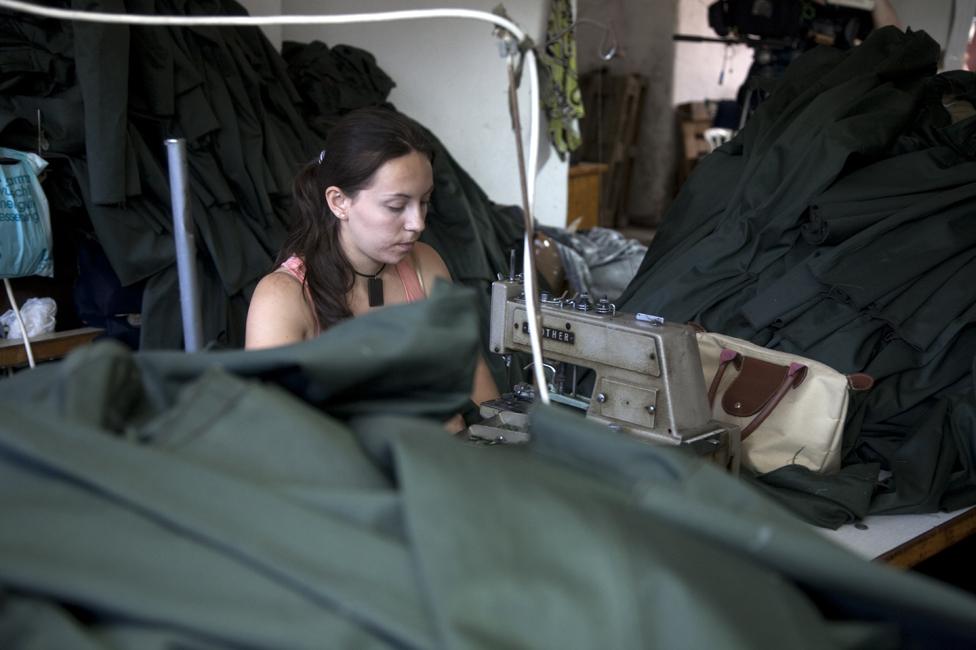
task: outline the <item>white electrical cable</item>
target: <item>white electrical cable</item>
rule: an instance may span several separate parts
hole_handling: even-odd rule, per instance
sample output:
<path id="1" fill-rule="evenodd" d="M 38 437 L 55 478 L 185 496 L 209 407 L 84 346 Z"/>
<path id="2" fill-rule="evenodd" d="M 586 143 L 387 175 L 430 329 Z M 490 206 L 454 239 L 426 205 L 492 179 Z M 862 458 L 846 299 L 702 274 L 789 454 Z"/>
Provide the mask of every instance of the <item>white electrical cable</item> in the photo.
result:
<path id="1" fill-rule="evenodd" d="M 541 135 L 541 99 L 537 93 L 539 88 L 538 72 L 535 53 L 532 49 L 527 49 L 526 54 L 526 64 L 528 69 L 530 93 L 530 113 L 529 148 L 527 182 L 528 203 L 532 212 L 531 216 L 534 221 L 534 205 L 535 189 Z M 548 388 L 544 374 L 544 362 L 541 350 L 541 334 L 538 330 L 539 321 L 534 318 L 530 318 L 534 331 L 530 331 L 530 341 L 533 347 L 532 353 L 533 363 L 539 367 L 537 378 L 539 400 L 546 405 L 550 403 Z M 525 256 L 534 256 L 534 242 L 529 242 L 526 236 L 526 247 Z M 535 276 L 532 280 L 533 295 L 539 295 L 535 288 Z M 533 299 L 533 309 L 536 303 Z"/>
<path id="2" fill-rule="evenodd" d="M 536 383 L 536 394 L 540 401 L 546 404 L 550 403 L 548 388 L 544 372 L 545 366 L 542 361 L 541 344 L 538 329 L 539 320 L 537 314 L 535 300 L 529 298 L 536 292 L 534 274 L 528 272 L 529 266 L 523 263 L 523 276 L 527 317 L 529 328 L 529 338 L 533 361 L 533 372 Z M 534 253 L 528 236 L 524 241 L 523 255 L 526 260 Z"/>
<path id="3" fill-rule="evenodd" d="M 112 24 L 168 26 L 251 26 L 276 25 L 345 24 L 440 18 L 468 18 L 490 22 L 512 33 L 518 42 L 524 41 L 526 36 L 514 23 L 498 15 L 482 11 L 462 9 L 422 9 L 353 14 L 323 15 L 209 16 L 191 16 L 127 14 L 60 9 L 17 0 L 0 0 L 0 7 L 35 15 L 64 20 Z"/>
<path id="4" fill-rule="evenodd" d="M 527 189 L 529 205 L 534 209 L 534 200 L 537 168 L 538 164 L 541 124 L 541 112 L 538 94 L 539 84 L 535 52 L 529 48 L 526 52 L 526 66 L 529 78 L 530 96 L 529 152 L 528 159 Z"/>
<path id="5" fill-rule="evenodd" d="M 281 25 L 343 24 L 450 18 L 474 19 L 490 23 L 509 32 L 519 44 L 526 40 L 526 34 L 511 21 L 492 13 L 465 9 L 420 9 L 357 14 L 330 15 L 224 16 L 171 16 L 136 14 L 119 14 L 61 9 L 15 0 L 0 0 L 0 7 L 29 14 L 64 20 L 110 24 L 172 26 L 248 26 Z M 530 48 L 525 51 L 525 62 L 529 79 L 529 102 L 530 106 L 529 147 L 526 184 L 529 208 L 531 214 L 534 199 L 540 131 L 539 85 L 535 54 Z M 537 393 L 543 403 L 549 403 L 549 399 L 541 350 L 540 336 L 533 301 L 527 300 L 530 339 L 538 389 Z M 528 228 L 525 236 L 523 269 L 533 268 L 529 261 L 533 251 Z M 535 279 L 524 273 L 526 296 L 535 291 Z"/>
<path id="6" fill-rule="evenodd" d="M 526 185 L 527 206 L 531 214 L 527 214 L 523 251 L 523 277 L 530 346 L 532 354 L 537 396 L 542 403 L 550 404 L 549 392 L 544 372 L 545 367 L 542 355 L 539 327 L 540 321 L 536 308 L 537 291 L 533 260 L 533 234 L 535 178 L 538 156 L 539 132 L 538 128 L 540 112 L 538 101 L 533 101 L 537 96 L 532 94 L 529 101 L 530 113 L 529 146 Z M 526 53 L 523 69 L 528 71 L 530 88 L 538 88 L 538 76 L 534 52 L 530 48 Z M 518 132 L 515 137 L 521 137 Z"/>
<path id="7" fill-rule="evenodd" d="M 20 328 L 28 360 L 29 367 L 34 369 L 35 363 L 31 343 L 11 286 L 10 282 L 8 278 L 3 278 L 3 281 L 8 299 Z"/>

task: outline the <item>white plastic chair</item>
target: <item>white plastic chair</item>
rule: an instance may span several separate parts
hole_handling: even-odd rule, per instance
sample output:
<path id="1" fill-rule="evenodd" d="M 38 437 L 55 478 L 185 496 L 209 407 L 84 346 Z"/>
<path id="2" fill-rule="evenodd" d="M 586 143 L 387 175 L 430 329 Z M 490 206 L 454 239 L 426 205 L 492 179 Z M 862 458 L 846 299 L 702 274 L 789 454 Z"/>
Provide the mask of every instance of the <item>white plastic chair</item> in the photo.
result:
<path id="1" fill-rule="evenodd" d="M 731 129 L 714 127 L 705 130 L 703 136 L 709 147 L 710 152 L 714 150 L 731 139 L 734 133 Z"/>

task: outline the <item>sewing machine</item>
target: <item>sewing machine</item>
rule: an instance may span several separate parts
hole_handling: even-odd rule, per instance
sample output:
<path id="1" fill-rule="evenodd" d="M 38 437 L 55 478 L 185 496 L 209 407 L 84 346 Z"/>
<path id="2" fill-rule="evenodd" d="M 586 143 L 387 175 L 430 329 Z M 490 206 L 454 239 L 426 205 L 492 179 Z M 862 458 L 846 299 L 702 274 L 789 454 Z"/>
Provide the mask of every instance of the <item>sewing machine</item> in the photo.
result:
<path id="1" fill-rule="evenodd" d="M 550 400 L 586 411 L 586 416 L 613 429 L 653 442 L 685 447 L 738 473 L 739 457 L 739 428 L 712 420 L 695 332 L 690 327 L 667 322 L 656 316 L 619 312 L 605 299 L 593 302 L 586 294 L 570 301 L 541 294 L 541 346 L 547 369 L 551 371 Z M 531 352 L 527 311 L 521 282 L 512 279 L 496 281 L 492 284 L 489 351 L 508 356 L 514 351 Z M 485 423 L 471 426 L 471 434 L 488 439 L 493 435 L 511 442 L 526 439 L 524 405 L 532 396 L 533 388 L 520 384 L 513 394 L 481 405 Z M 591 396 L 576 395 L 577 365 L 591 369 L 595 374 Z"/>

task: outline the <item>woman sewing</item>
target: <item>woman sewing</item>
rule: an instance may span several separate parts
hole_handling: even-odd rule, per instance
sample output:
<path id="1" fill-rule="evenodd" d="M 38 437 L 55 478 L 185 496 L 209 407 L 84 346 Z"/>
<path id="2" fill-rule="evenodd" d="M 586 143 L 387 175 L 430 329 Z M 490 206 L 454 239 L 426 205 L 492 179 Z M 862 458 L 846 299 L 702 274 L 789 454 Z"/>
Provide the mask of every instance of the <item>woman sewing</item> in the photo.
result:
<path id="1" fill-rule="evenodd" d="M 347 113 L 330 131 L 324 151 L 298 174 L 294 183 L 294 207 L 296 223 L 284 244 L 274 271 L 257 283 L 247 315 L 245 348 L 254 349 L 285 345 L 311 339 L 337 322 L 388 305 L 424 299 L 437 278 L 451 279 L 441 256 L 420 240 L 433 187 L 432 148 L 422 131 L 407 118 L 391 110 L 372 108 Z M 471 399 L 476 403 L 499 396 L 483 358 L 478 360 Z M 456 431 L 464 425 L 458 416 L 447 424 Z"/>

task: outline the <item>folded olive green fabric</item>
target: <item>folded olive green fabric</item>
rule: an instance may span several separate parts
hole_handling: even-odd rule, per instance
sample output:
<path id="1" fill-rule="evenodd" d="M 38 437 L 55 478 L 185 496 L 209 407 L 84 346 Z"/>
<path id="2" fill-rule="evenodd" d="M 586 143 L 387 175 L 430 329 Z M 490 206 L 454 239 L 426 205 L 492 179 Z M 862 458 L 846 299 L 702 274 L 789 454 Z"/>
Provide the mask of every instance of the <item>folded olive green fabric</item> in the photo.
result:
<path id="1" fill-rule="evenodd" d="M 827 648 L 950 646 L 976 643 L 976 600 L 922 578 L 866 562 L 825 540 L 749 485 L 676 448 L 648 445 L 560 408 L 537 406 L 531 417 L 532 443 L 519 446 L 473 444 L 445 433 L 440 421 L 467 399 L 479 337 L 472 291 L 441 283 L 429 300 L 379 309 L 300 345 L 256 352 L 136 353 L 103 343 L 0 383 L 0 643 L 3 647 L 228 648 L 768 647 Z"/>

